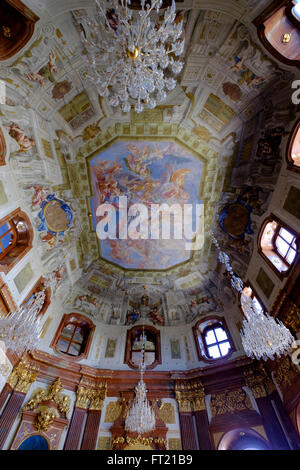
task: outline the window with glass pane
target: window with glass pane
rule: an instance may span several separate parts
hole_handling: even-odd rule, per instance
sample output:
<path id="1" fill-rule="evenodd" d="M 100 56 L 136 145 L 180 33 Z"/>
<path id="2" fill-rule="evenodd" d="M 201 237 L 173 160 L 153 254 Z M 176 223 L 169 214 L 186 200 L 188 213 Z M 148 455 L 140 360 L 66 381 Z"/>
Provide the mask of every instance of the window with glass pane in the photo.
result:
<path id="1" fill-rule="evenodd" d="M 78 324 L 70 323 L 65 326 L 62 331 L 57 343 L 57 349 L 61 352 L 73 356 L 79 356 L 81 352 L 84 345 L 85 339 L 86 334 L 82 327 Z"/>
<path id="2" fill-rule="evenodd" d="M 216 359 L 227 356 L 231 349 L 231 345 L 227 334 L 223 327 L 218 324 L 215 326 L 209 327 L 204 333 L 204 340 L 206 347 L 209 358 Z"/>
<path id="3" fill-rule="evenodd" d="M 291 159 L 292 159 L 295 166 L 300 167 L 300 125 L 294 139 L 291 151 Z"/>
<path id="4" fill-rule="evenodd" d="M 16 237 L 16 231 L 13 222 L 10 221 L 0 226 L 0 258 L 4 256 L 9 250 L 11 248 L 15 245 Z"/>
<path id="5" fill-rule="evenodd" d="M 296 256 L 297 252 L 296 243 L 296 238 L 294 235 L 284 228 L 281 228 L 275 240 L 275 244 L 277 251 L 285 262 L 290 265 L 294 260 Z"/>
<path id="6" fill-rule="evenodd" d="M 131 358 L 132 362 L 136 365 L 138 365 L 142 363 L 142 355 L 143 341 L 142 336 L 137 336 L 132 345 L 132 349 Z M 144 360 L 145 364 L 148 365 L 152 364 L 155 360 L 155 344 L 150 337 L 148 339 L 145 333 L 145 339 Z"/>

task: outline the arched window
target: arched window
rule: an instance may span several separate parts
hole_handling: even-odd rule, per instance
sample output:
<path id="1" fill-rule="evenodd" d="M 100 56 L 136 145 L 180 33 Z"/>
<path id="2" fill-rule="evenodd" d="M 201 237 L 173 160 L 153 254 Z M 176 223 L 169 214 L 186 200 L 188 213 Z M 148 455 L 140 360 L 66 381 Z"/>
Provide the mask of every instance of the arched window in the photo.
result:
<path id="1" fill-rule="evenodd" d="M 33 231 L 30 221 L 27 215 L 19 208 L 0 220 L 0 271 L 7 273 L 19 262 L 32 247 Z"/>
<path id="2" fill-rule="evenodd" d="M 17 237 L 17 230 L 12 219 L 0 226 L 0 259 L 3 259 L 8 252 L 16 245 Z"/>
<path id="3" fill-rule="evenodd" d="M 259 38 L 268 51 L 278 60 L 289 65 L 300 66 L 300 4 L 299 0 L 275 0 L 253 21 L 257 29 Z"/>
<path id="4" fill-rule="evenodd" d="M 287 160 L 287 168 L 294 171 L 299 172 L 300 172 L 300 119 L 295 125 L 291 133 L 288 144 L 287 148 L 287 152 L 286 156 Z"/>
<path id="5" fill-rule="evenodd" d="M 66 356 L 71 359 L 76 360 L 86 358 L 88 355 L 95 326 L 91 320 L 82 315 L 74 313 L 64 315 L 54 338 L 50 346 L 57 352 Z"/>
<path id="6" fill-rule="evenodd" d="M 45 437 L 41 435 L 37 434 L 33 435 L 29 436 L 31 437 L 26 438 L 18 448 L 18 450 L 49 450 L 49 445 Z"/>
<path id="7" fill-rule="evenodd" d="M 270 216 L 264 223 L 261 230 L 258 241 L 258 247 L 259 251 L 273 269 L 280 277 L 286 275 L 295 261 L 297 257 L 299 238 L 298 234 L 292 229 L 273 216 Z"/>
<path id="8" fill-rule="evenodd" d="M 1 14 L 0 37 L 0 60 L 6 60 L 8 59 L 17 53 L 23 48 L 33 35 L 35 23 L 40 18 L 33 13 L 30 9 L 19 0 L 1 0 Z"/>
<path id="9" fill-rule="evenodd" d="M 223 435 L 218 445 L 218 450 L 270 450 L 268 442 L 258 433 L 250 428 L 246 429 L 240 428 L 242 429 L 236 429 L 229 431 Z"/>
<path id="10" fill-rule="evenodd" d="M 226 324 L 225 319 L 211 318 L 212 319 L 200 320 L 193 328 L 199 360 L 213 361 L 228 357 L 235 349 L 228 329 Z"/>
<path id="11" fill-rule="evenodd" d="M 142 343 L 143 326 L 134 327 L 127 332 L 127 337 L 125 355 L 124 362 L 128 364 L 132 368 L 138 368 L 141 362 L 142 358 Z M 144 358 L 147 369 L 151 369 L 161 362 L 160 341 L 160 332 L 153 327 L 148 325 L 144 326 L 144 334 L 146 339 L 145 344 L 145 353 Z"/>

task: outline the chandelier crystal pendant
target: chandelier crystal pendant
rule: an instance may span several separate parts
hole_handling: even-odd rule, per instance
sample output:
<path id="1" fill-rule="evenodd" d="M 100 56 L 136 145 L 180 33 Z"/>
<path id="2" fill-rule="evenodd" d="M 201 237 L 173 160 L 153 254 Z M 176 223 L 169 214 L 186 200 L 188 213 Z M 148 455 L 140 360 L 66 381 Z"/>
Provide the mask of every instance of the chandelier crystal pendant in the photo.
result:
<path id="1" fill-rule="evenodd" d="M 177 80 L 172 76 L 181 73 L 183 62 L 175 59 L 183 54 L 184 42 L 181 38 L 183 21 L 177 20 L 175 2 L 172 0 L 172 6 L 166 9 L 162 18 L 158 16 L 163 0 L 140 0 L 141 7 L 139 11 L 135 11 L 130 8 L 131 0 L 96 0 L 96 13 L 95 18 L 84 17 L 81 21 L 83 30 L 81 35 L 86 51 L 90 70 L 86 77 L 96 84 L 99 94 L 107 99 L 109 104 L 114 107 L 120 106 L 122 111 L 126 113 L 130 111 L 132 104 L 137 113 L 141 113 L 145 108 L 153 108 L 166 100 L 167 92 L 176 88 Z"/>
<path id="2" fill-rule="evenodd" d="M 41 328 L 40 319 L 38 315 L 44 304 L 45 298 L 45 291 L 43 290 L 34 295 L 27 305 L 20 306 L 17 310 L 6 317 L 0 319 L 0 338 L 5 344 L 6 349 L 10 348 L 17 353 L 21 355 L 27 351 L 36 349 L 40 338 Z"/>
<path id="3" fill-rule="evenodd" d="M 144 352 L 146 337 L 143 330 L 142 339 L 142 361 L 140 365 L 140 380 L 135 390 L 135 397 L 133 403 L 126 416 L 125 425 L 125 430 L 141 435 L 154 430 L 156 425 L 156 421 L 155 414 L 149 403 L 147 399 L 147 392 L 145 383 L 143 380 L 143 376 L 146 368 L 144 360 Z"/>
<path id="4" fill-rule="evenodd" d="M 274 360 L 276 355 L 279 357 L 287 354 L 291 352 L 294 339 L 291 333 L 282 322 L 275 319 L 257 306 L 251 297 L 246 295 L 243 291 L 243 283 L 241 279 L 235 275 L 231 266 L 229 257 L 226 253 L 222 251 L 218 242 L 213 235 L 212 240 L 219 253 L 218 257 L 220 262 L 225 265 L 225 267 L 230 276 L 232 287 L 240 293 L 241 307 L 245 316 L 240 333 L 244 350 L 249 357 L 260 360 L 261 359 L 265 360 L 269 359 Z"/>

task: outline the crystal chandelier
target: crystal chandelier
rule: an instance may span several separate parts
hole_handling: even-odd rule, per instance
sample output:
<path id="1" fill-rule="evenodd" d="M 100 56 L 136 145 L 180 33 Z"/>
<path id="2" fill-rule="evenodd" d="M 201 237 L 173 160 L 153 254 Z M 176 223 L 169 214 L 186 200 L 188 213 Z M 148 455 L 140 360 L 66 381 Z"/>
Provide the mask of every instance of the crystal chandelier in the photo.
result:
<path id="1" fill-rule="evenodd" d="M 250 296 L 247 296 L 243 291 L 243 282 L 239 277 L 235 276 L 232 268 L 230 264 L 230 260 L 227 254 L 221 250 L 219 243 L 213 235 L 212 240 L 219 253 L 218 257 L 220 262 L 224 265 L 231 278 L 231 286 L 241 294 L 241 307 L 246 318 L 242 321 L 242 330 L 240 331 L 243 347 L 247 355 L 252 358 L 267 360 L 269 358 L 274 361 L 275 355 L 279 356 L 288 354 L 291 350 L 294 339 L 290 331 L 286 328 L 282 322 L 275 319 L 258 307 Z"/>
<path id="2" fill-rule="evenodd" d="M 177 22 L 175 1 L 172 0 L 172 6 L 166 9 L 162 20 L 157 16 L 162 5 L 162 0 L 141 0 L 141 9 L 137 13 L 130 9 L 131 0 L 96 0 L 96 13 L 95 18 L 84 17 L 81 21 L 83 30 L 81 35 L 87 54 L 90 70 L 86 77 L 96 84 L 100 95 L 108 99 L 108 103 L 114 107 L 121 106 L 122 111 L 126 113 L 130 111 L 132 103 L 136 112 L 140 113 L 146 108 L 155 108 L 157 104 L 164 102 L 167 96 L 166 92 L 175 89 L 177 81 L 172 75 L 179 74 L 183 66 L 183 62 L 174 59 L 183 53 L 185 41 L 180 39 L 182 32 L 182 20 Z"/>
<path id="3" fill-rule="evenodd" d="M 147 399 L 147 393 L 146 386 L 143 380 L 143 376 L 145 371 L 144 352 L 146 338 L 143 329 L 142 339 L 142 361 L 140 365 L 140 380 L 135 390 L 135 397 L 132 405 L 130 409 L 127 414 L 125 422 L 125 430 L 132 432 L 140 434 L 138 435 L 144 434 L 151 431 L 155 429 L 156 421 L 155 414 L 149 403 Z"/>
<path id="4" fill-rule="evenodd" d="M 40 319 L 38 315 L 44 304 L 45 298 L 45 291 L 43 290 L 34 295 L 27 305 L 20 306 L 17 310 L 6 317 L 0 319 L 0 338 L 5 344 L 6 348 L 9 348 L 21 355 L 26 351 L 36 349 L 39 340 L 41 329 Z"/>

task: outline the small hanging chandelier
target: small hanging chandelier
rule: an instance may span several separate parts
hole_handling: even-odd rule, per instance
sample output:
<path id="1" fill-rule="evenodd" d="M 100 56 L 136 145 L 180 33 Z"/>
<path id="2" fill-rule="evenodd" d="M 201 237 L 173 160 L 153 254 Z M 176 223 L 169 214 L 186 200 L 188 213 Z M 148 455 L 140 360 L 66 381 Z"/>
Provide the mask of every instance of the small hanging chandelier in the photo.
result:
<path id="1" fill-rule="evenodd" d="M 22 356 L 25 351 L 36 349 L 39 341 L 41 330 L 40 318 L 38 315 L 44 304 L 45 298 L 45 291 L 43 290 L 34 295 L 27 305 L 20 306 L 17 310 L 6 317 L 0 319 L 0 339 L 5 343 L 5 347 L 11 349 Z"/>
<path id="2" fill-rule="evenodd" d="M 145 383 L 143 380 L 143 376 L 146 368 L 144 360 L 144 355 L 145 343 L 146 339 L 143 328 L 143 333 L 141 338 L 142 342 L 142 361 L 140 365 L 140 380 L 135 390 L 135 397 L 132 405 L 127 414 L 125 422 L 125 430 L 141 435 L 154 430 L 156 425 L 156 421 L 155 414 L 149 403 L 147 399 L 147 392 Z"/>
<path id="3" fill-rule="evenodd" d="M 129 112 L 132 104 L 138 114 L 146 108 L 155 108 L 157 104 L 166 101 L 167 91 L 175 89 L 177 81 L 171 76 L 179 74 L 183 66 L 183 62 L 174 59 L 183 53 L 185 41 L 180 39 L 182 34 L 182 20 L 176 17 L 175 1 L 171 0 L 173 5 L 165 10 L 162 21 L 157 17 L 163 2 L 159 0 L 140 0 L 140 11 L 135 12 L 130 8 L 131 0 L 96 0 L 96 14 L 94 19 L 86 17 L 80 20 L 83 30 L 81 37 L 87 53 L 90 70 L 86 77 L 97 85 L 99 94 L 107 99 L 109 104 L 114 107 L 120 106 L 123 112 Z"/>
<path id="4" fill-rule="evenodd" d="M 274 360 L 276 355 L 279 357 L 287 354 L 291 352 L 294 339 L 290 331 L 286 328 L 282 322 L 275 319 L 268 314 L 258 309 L 251 297 L 246 295 L 243 291 L 243 282 L 239 277 L 235 276 L 232 268 L 230 264 L 230 260 L 227 254 L 221 250 L 220 245 L 213 235 L 212 240 L 219 253 L 218 257 L 220 262 L 225 265 L 226 270 L 230 274 L 232 287 L 241 294 L 241 305 L 245 318 L 242 323 L 242 330 L 240 331 L 243 347 L 247 355 L 252 358 L 267 360 L 268 358 Z"/>

